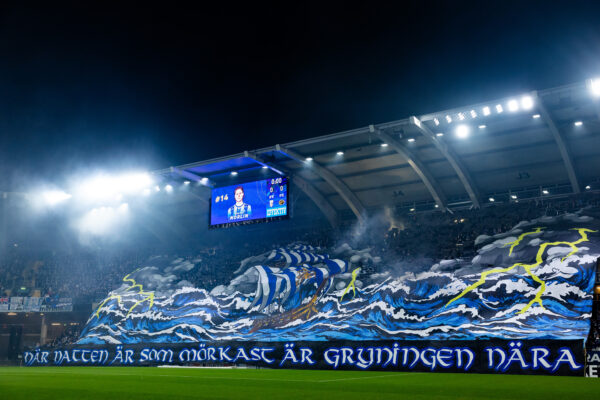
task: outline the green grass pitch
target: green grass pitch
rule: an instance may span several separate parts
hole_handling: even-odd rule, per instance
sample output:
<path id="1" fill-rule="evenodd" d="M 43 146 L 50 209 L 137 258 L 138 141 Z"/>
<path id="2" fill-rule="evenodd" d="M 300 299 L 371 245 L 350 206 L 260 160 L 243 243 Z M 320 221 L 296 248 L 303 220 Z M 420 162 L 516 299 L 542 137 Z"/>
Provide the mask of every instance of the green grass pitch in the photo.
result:
<path id="1" fill-rule="evenodd" d="M 85 399 L 241 399 L 245 400 L 342 399 L 346 400 L 391 399 L 511 399 L 523 400 L 547 399 L 600 399 L 600 380 L 592 378 L 570 377 L 421 373 L 348 371 L 333 371 L 242 369 L 212 369 L 129 367 L 36 367 L 31 368 L 3 367 L 0 371 L 0 400 Z"/>

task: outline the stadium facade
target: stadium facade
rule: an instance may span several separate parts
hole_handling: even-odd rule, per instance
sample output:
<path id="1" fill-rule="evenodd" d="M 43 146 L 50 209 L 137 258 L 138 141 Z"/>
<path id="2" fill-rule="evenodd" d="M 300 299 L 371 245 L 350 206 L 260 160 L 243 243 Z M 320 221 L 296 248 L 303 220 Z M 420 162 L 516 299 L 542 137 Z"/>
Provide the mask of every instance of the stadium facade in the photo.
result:
<path id="1" fill-rule="evenodd" d="M 246 204 L 251 197 L 246 182 L 270 181 L 269 192 L 282 194 L 280 206 L 297 200 L 310 203 L 321 214 L 303 222 L 321 220 L 337 230 L 355 223 L 349 241 L 320 246 L 297 241 L 258 253 L 244 253 L 243 247 L 227 249 L 240 254 L 239 265 L 226 282 L 208 287 L 193 286 L 185 277 L 202 263 L 199 259 L 163 256 L 150 259 L 124 276 L 120 285 L 98 302 L 75 343 L 51 349 L 42 347 L 22 352 L 25 365 L 76 365 L 243 364 L 274 368 L 307 368 L 583 375 L 586 363 L 585 347 L 598 320 L 598 260 L 600 256 L 600 214 L 597 202 L 600 184 L 600 109 L 594 81 L 535 92 L 299 141 L 156 171 L 157 190 L 186 187 L 158 204 L 176 210 L 179 216 L 208 215 L 218 209 L 239 219 L 223 225 L 243 244 L 246 227 L 242 227 L 257 209 Z M 550 214 L 537 209 L 538 215 L 473 238 L 474 253 L 470 256 L 432 260 L 428 266 L 417 271 L 380 256 L 374 247 L 358 247 L 351 238 L 376 229 L 375 218 L 415 217 L 419 214 L 446 215 L 468 210 L 476 217 L 479 209 L 494 213 L 496 207 L 523 207 L 529 204 L 550 204 L 565 198 L 575 203 L 568 212 Z M 232 188 L 227 206 L 216 206 L 217 188 Z M 267 231 L 264 240 L 280 241 Z"/>

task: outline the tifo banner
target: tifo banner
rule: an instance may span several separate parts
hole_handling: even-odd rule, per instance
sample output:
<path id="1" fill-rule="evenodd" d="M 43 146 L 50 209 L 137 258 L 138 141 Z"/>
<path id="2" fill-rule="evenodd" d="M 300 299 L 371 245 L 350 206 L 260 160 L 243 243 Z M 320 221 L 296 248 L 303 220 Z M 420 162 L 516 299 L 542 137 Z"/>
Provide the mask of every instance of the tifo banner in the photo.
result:
<path id="1" fill-rule="evenodd" d="M 526 341 L 510 340 L 478 340 L 474 341 L 339 341 L 317 342 L 212 342 L 167 344 L 83 346 L 76 346 L 51 350 L 40 349 L 23 353 L 23 358 L 26 366 L 138 366 L 161 365 L 197 365 L 240 364 L 270 368 L 369 370 L 453 372 L 515 374 L 584 375 L 583 340 L 566 341 L 530 340 Z"/>
<path id="2" fill-rule="evenodd" d="M 586 377 L 594 377 L 596 378 L 600 377 L 600 351 L 591 351 L 586 353 L 586 369 L 585 373 Z"/>
<path id="3" fill-rule="evenodd" d="M 68 312 L 73 310 L 72 298 L 41 297 L 0 297 L 0 312 L 4 311 L 17 312 Z"/>

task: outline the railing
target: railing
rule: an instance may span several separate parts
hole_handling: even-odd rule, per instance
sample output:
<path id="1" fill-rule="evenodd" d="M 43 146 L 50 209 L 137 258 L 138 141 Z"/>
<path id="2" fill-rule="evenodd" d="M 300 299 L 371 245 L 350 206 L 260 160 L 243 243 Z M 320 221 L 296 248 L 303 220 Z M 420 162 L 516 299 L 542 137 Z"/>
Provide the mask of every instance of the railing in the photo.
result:
<path id="1" fill-rule="evenodd" d="M 43 297 L 0 297 L 0 312 L 69 312 L 73 310 L 73 303 L 71 298 Z"/>

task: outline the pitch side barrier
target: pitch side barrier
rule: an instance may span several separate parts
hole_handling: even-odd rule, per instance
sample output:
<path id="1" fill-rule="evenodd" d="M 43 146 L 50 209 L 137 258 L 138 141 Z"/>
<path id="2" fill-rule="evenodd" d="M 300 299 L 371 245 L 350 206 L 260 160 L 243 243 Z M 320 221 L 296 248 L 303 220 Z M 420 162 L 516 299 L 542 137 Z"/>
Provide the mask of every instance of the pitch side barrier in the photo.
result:
<path id="1" fill-rule="evenodd" d="M 584 376 L 584 340 L 494 340 L 422 341 L 417 340 L 403 341 L 327 341 L 267 342 L 227 341 L 192 343 L 113 345 L 77 345 L 56 349 L 28 351 L 23 354 L 25 366 L 128 366 L 240 364 L 268 368 L 320 369 L 434 372 L 558 375 Z"/>

